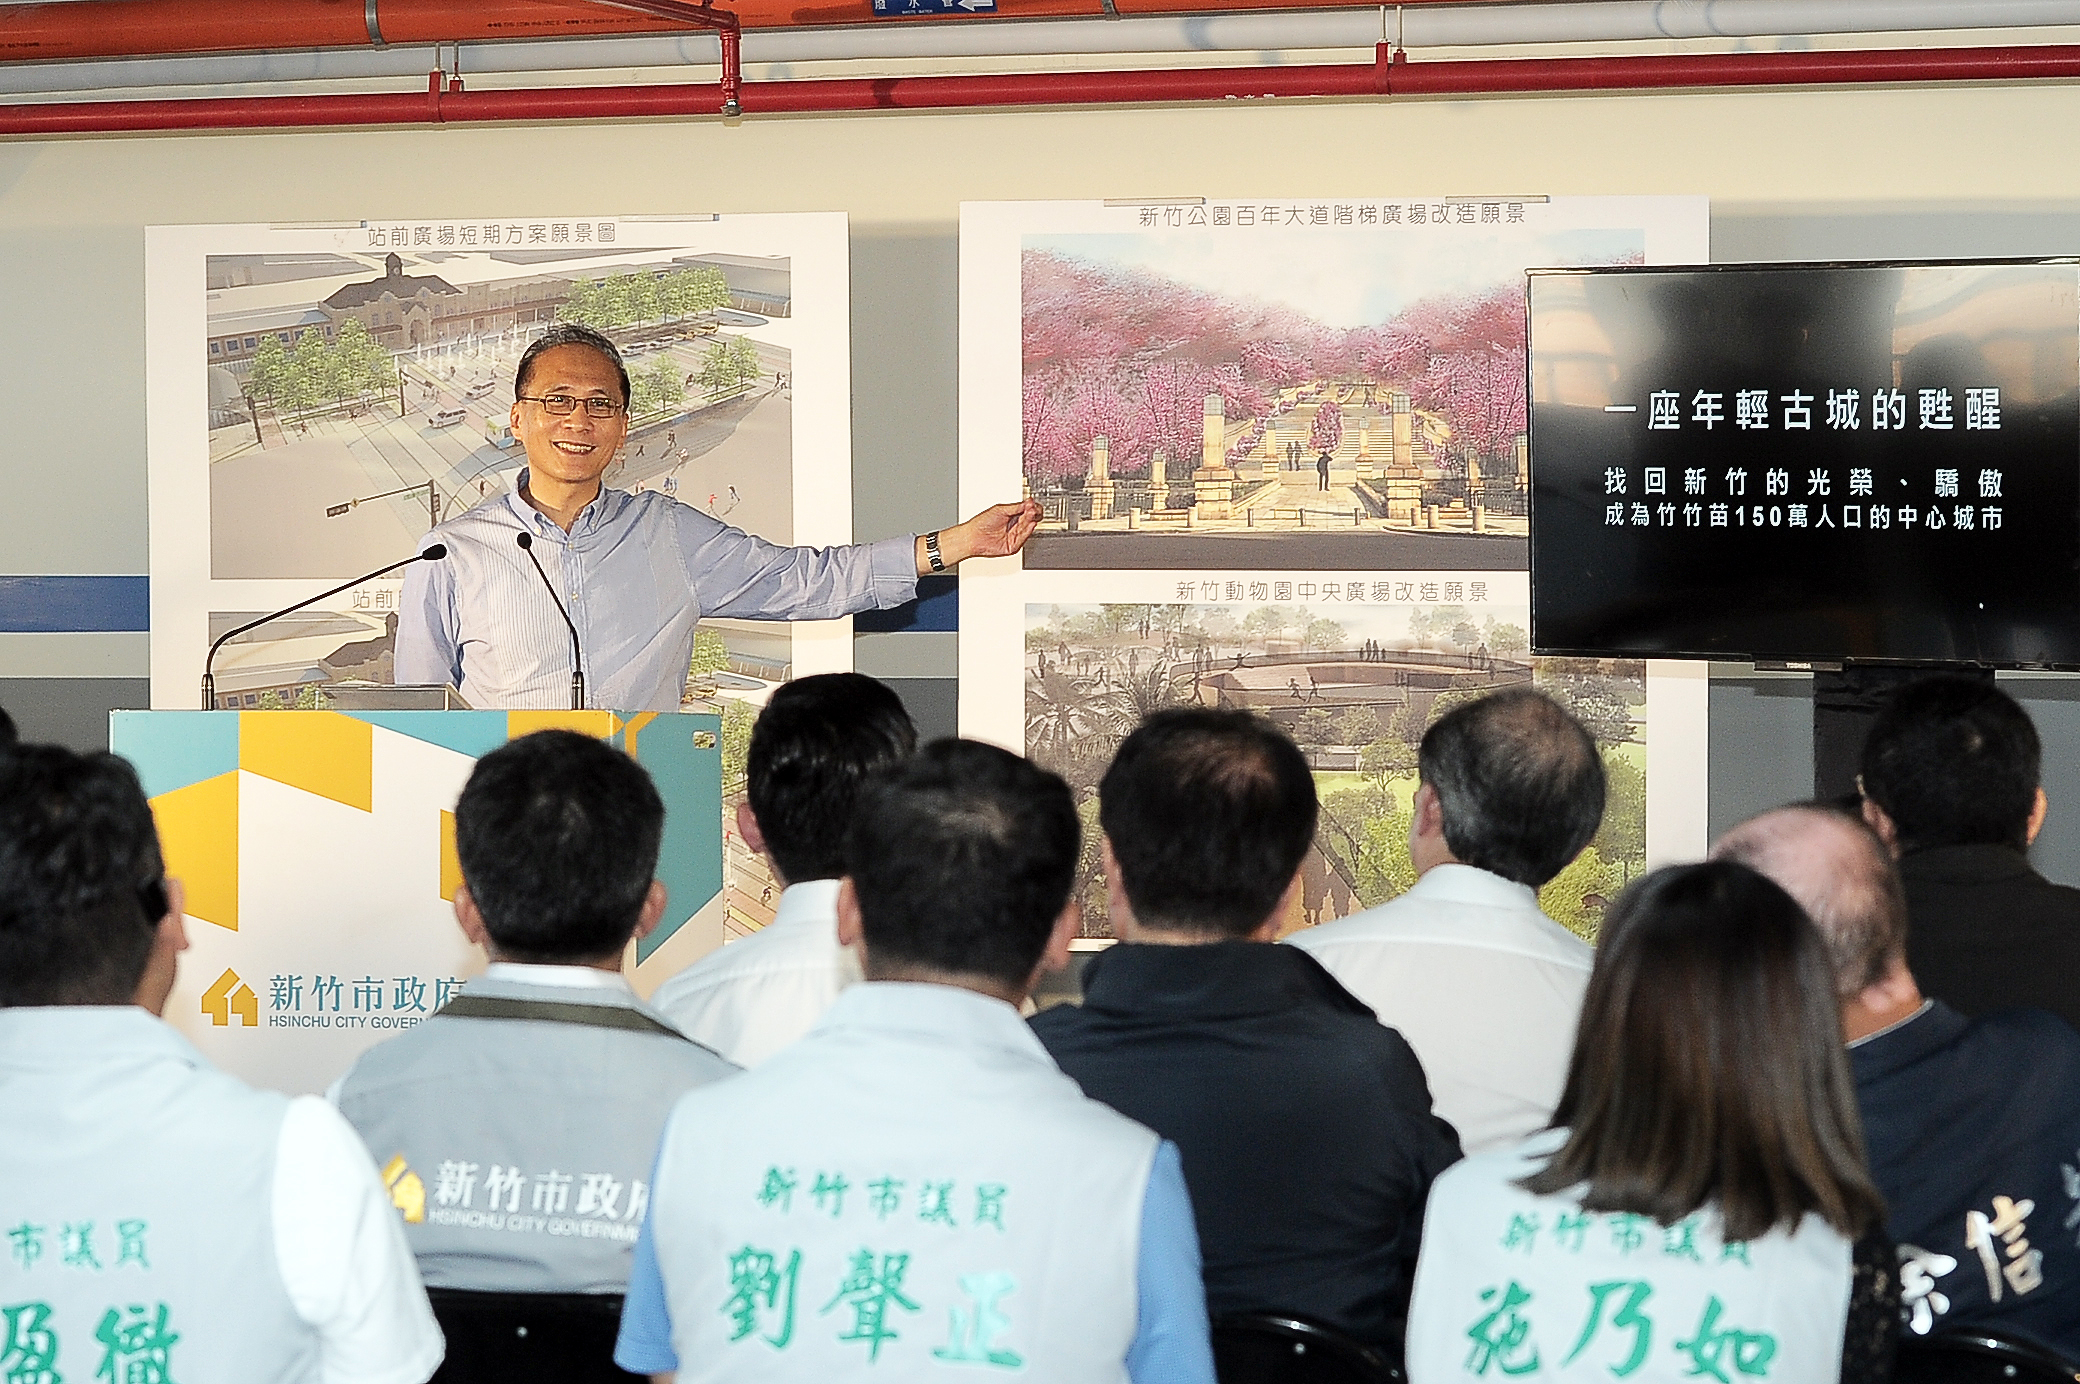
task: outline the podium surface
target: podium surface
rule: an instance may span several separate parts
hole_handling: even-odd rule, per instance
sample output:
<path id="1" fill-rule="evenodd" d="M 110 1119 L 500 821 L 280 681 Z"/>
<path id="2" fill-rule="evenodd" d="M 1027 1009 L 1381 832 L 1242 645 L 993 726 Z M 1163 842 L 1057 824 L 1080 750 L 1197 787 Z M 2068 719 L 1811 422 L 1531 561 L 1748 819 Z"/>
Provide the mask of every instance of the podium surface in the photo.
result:
<path id="1" fill-rule="evenodd" d="M 454 848 L 453 806 L 477 758 L 516 737 L 552 727 L 594 735 L 624 749 L 650 772 L 667 809 L 658 873 L 671 898 L 660 927 L 630 951 L 630 980 L 642 994 L 719 943 L 722 876 L 721 724 L 715 714 L 587 711 L 121 711 L 111 714 L 110 747 L 136 766 L 154 810 L 169 873 L 185 883 L 187 940 L 166 1017 L 217 1066 L 255 1084 L 293 1092 L 320 1092 L 366 1048 L 431 1014 L 484 965 L 481 953 L 461 936 L 451 906 L 461 875 Z"/>

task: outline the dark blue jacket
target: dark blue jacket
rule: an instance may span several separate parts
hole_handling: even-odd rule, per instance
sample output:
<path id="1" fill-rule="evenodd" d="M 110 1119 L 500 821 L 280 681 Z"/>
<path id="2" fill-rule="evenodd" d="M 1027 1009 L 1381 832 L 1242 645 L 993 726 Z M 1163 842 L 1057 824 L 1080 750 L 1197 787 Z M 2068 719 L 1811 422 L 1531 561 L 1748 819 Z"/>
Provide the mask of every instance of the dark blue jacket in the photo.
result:
<path id="1" fill-rule="evenodd" d="M 1873 1176 L 1891 1211 L 1887 1229 L 1900 1248 L 1908 1330 L 1923 1333 L 1974 1324 L 2005 1328 L 2080 1358 L 2080 1035 L 2055 1015 L 2035 1010 L 2013 1010 L 1970 1020 L 1938 1000 L 1927 1011 L 1850 1049 Z"/>
<path id="2" fill-rule="evenodd" d="M 1319 1321 L 1398 1354 L 1425 1201 L 1433 1177 L 1461 1156 L 1455 1131 L 1433 1112 L 1421 1065 L 1405 1040 L 1339 984 L 1313 957 L 1295 947 L 1239 941 L 1183 946 L 1120 944 L 1093 958 L 1083 971 L 1084 1003 L 1050 1008 L 1031 1025 L 1056 1062 L 1085 1092 L 1178 1144 L 1198 1226 L 1210 1315 L 1282 1311 Z"/>

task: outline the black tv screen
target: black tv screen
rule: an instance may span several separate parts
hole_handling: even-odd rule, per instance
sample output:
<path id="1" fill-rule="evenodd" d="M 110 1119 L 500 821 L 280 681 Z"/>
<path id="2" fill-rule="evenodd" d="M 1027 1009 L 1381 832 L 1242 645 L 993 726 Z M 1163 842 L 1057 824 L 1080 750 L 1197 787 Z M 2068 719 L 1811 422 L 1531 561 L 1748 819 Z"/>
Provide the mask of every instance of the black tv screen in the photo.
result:
<path id="1" fill-rule="evenodd" d="M 1532 643 L 1538 652 L 1802 662 L 1966 662 L 1995 666 L 2080 666 L 2080 264 L 2059 262 L 1833 264 L 1533 271 L 1528 290 Z"/>

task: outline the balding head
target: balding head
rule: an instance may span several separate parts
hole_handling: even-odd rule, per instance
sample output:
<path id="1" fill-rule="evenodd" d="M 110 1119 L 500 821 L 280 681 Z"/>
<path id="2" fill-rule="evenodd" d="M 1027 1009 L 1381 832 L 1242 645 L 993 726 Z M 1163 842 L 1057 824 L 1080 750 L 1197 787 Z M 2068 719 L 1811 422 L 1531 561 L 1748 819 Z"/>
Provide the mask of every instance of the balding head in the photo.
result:
<path id="1" fill-rule="evenodd" d="M 1723 836 L 1710 853 L 1713 859 L 1730 859 L 1746 865 L 1774 881 L 1803 907 L 1824 936 L 1835 967 L 1839 995 L 1854 996 L 1880 981 L 1905 960 L 1906 910 L 1900 882 L 1884 843 L 1859 820 L 1829 808 L 1803 805 L 1768 811 L 1737 826 Z"/>

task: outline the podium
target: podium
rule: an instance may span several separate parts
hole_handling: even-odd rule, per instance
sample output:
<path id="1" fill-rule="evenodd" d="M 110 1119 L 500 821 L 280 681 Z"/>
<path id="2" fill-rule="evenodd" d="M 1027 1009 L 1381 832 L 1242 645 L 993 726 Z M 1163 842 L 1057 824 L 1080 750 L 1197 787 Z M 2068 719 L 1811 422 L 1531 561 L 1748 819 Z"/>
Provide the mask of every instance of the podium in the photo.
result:
<path id="1" fill-rule="evenodd" d="M 630 753 L 649 772 L 667 808 L 658 874 L 671 898 L 661 926 L 629 950 L 629 980 L 643 994 L 720 943 L 722 932 L 722 754 L 720 718 L 714 714 L 587 711 L 114 711 L 110 747 L 135 765 L 154 810 L 168 871 L 185 884 L 187 950 L 165 1016 L 215 1064 L 250 1083 L 294 1093 L 321 1092 L 367 1047 L 423 1020 L 484 966 L 482 953 L 462 937 L 451 904 L 462 875 L 455 856 L 453 807 L 476 759 L 515 737 L 554 727 L 595 735 Z"/>

